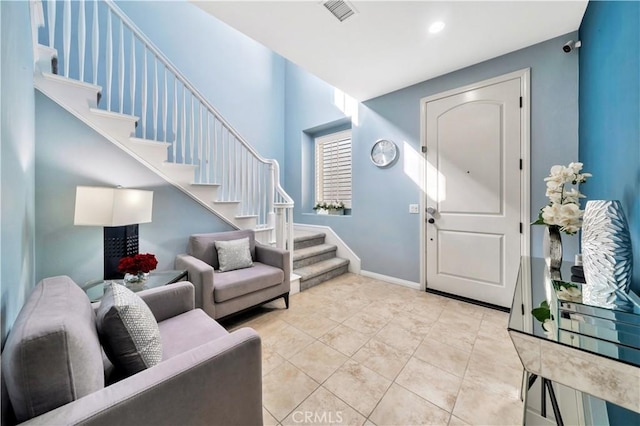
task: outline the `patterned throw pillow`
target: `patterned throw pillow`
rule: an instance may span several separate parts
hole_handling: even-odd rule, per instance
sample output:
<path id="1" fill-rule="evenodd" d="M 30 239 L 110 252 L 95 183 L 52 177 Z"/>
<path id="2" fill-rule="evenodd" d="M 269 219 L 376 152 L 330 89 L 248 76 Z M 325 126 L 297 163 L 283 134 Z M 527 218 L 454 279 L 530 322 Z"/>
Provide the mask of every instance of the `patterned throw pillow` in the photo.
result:
<path id="1" fill-rule="evenodd" d="M 223 272 L 246 268 L 253 266 L 250 250 L 249 237 L 240 239 L 227 241 L 215 241 L 215 246 L 217 251 L 219 264 L 219 270 Z"/>
<path id="2" fill-rule="evenodd" d="M 131 375 L 157 364 L 162 360 L 162 347 L 158 325 L 150 309 L 140 297 L 122 285 L 113 282 L 105 284 L 105 291 L 97 312 L 97 328 L 105 352 L 111 362 L 119 369 L 127 375 Z"/>

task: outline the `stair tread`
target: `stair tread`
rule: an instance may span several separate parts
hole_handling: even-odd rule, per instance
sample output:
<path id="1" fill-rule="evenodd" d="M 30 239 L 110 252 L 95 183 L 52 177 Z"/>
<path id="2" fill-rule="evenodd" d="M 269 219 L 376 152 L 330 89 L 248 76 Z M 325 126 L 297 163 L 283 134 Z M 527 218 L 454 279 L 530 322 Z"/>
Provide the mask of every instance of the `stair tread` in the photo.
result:
<path id="1" fill-rule="evenodd" d="M 47 72 L 42 72 L 41 74 L 43 78 L 60 82 L 61 83 L 82 87 L 99 92 L 102 90 L 101 86 L 96 85 L 68 78 L 60 75 Z"/>
<path id="2" fill-rule="evenodd" d="M 95 114 L 100 115 L 107 117 L 112 117 L 114 118 L 125 119 L 136 123 L 139 119 L 139 117 L 129 114 L 105 110 L 99 108 L 95 108 L 91 107 L 89 111 Z"/>
<path id="3" fill-rule="evenodd" d="M 336 257 L 326 260 L 294 270 L 294 273 L 301 276 L 301 282 L 315 277 L 327 272 L 338 268 L 347 265 L 350 260 Z"/>
<path id="4" fill-rule="evenodd" d="M 157 146 L 167 147 L 171 146 L 171 142 L 158 141 L 150 139 L 147 139 L 135 137 L 129 137 L 130 141 L 136 144 L 146 145 Z"/>
<path id="5" fill-rule="evenodd" d="M 337 248 L 337 246 L 330 244 L 322 244 L 308 247 L 294 250 L 293 255 L 293 260 L 296 261 L 308 258 L 313 256 L 318 255 L 332 251 L 335 251 Z"/>
<path id="6" fill-rule="evenodd" d="M 238 219 L 247 219 L 258 218 L 258 215 L 236 215 L 235 218 Z"/>
<path id="7" fill-rule="evenodd" d="M 326 234 L 322 232 L 314 232 L 300 231 L 296 231 L 295 234 L 294 239 L 294 243 L 296 242 L 300 242 L 314 239 L 321 238 L 326 236 Z"/>

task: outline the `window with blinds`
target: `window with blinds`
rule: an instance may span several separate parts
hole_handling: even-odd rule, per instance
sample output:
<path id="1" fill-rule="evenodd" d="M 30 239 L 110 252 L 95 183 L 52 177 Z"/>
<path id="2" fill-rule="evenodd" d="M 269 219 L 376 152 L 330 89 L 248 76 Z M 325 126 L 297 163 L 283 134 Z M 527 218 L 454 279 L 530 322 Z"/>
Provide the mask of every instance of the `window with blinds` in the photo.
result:
<path id="1" fill-rule="evenodd" d="M 315 141 L 315 165 L 316 203 L 322 202 L 337 201 L 343 202 L 346 208 L 351 208 L 352 188 L 352 155 L 351 130 L 347 130 L 316 138 Z"/>

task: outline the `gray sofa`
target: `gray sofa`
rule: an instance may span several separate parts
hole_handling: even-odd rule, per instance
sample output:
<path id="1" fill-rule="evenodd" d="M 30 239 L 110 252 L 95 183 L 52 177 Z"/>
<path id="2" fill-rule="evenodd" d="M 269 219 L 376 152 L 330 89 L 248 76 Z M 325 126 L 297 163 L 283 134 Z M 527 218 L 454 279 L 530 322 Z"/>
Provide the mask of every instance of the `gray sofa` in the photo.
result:
<path id="1" fill-rule="evenodd" d="M 178 255 L 175 262 L 176 269 L 188 269 L 189 279 L 195 286 L 195 304 L 215 319 L 220 319 L 282 297 L 288 309 L 290 286 L 290 255 L 288 251 L 256 243 L 253 229 L 217 233 L 195 234 L 189 238 L 187 254 Z M 227 241 L 245 238 L 249 238 L 251 256 L 253 261 L 253 267 L 220 273 L 215 241 Z"/>
<path id="2" fill-rule="evenodd" d="M 253 329 L 245 328 L 229 333 L 202 311 L 194 308 L 194 288 L 190 282 L 182 282 L 137 293 L 146 303 L 158 322 L 162 344 L 162 359 L 159 364 L 117 381 L 117 372 L 104 356 L 96 330 L 94 309 L 85 293 L 67 276 L 44 279 L 33 290 L 17 318 L 7 339 L 2 355 L 2 426 L 23 422 L 27 425 L 258 425 L 262 422 L 261 345 L 259 337 Z"/>

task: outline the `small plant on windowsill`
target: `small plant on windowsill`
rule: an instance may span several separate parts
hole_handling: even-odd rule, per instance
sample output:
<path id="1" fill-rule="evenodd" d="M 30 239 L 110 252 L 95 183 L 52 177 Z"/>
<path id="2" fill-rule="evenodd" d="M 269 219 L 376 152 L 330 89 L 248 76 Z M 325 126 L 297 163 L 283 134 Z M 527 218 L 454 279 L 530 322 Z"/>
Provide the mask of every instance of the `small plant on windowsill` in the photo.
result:
<path id="1" fill-rule="evenodd" d="M 316 203 L 313 209 L 315 209 L 317 214 L 332 215 L 342 215 L 344 211 L 345 206 L 342 201 L 323 201 Z"/>

